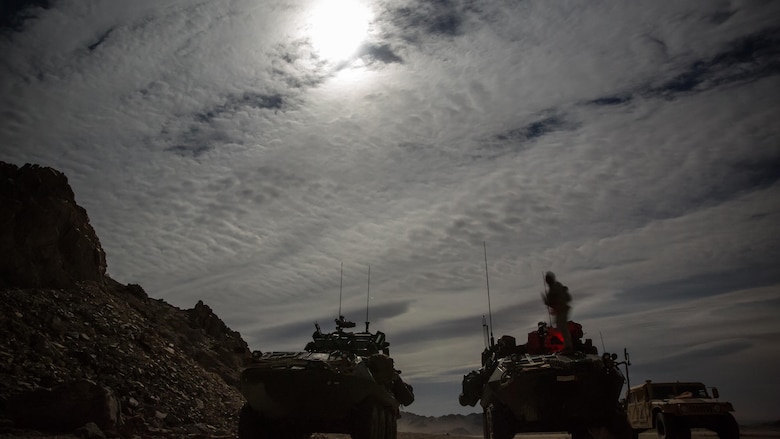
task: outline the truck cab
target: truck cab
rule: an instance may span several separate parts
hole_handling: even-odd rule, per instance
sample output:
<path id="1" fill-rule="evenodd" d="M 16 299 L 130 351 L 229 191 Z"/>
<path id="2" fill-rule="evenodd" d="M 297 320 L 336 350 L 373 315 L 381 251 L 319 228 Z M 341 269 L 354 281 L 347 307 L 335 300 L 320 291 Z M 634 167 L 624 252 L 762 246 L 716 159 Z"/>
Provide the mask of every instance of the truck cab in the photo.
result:
<path id="1" fill-rule="evenodd" d="M 703 428 L 715 431 L 721 439 L 739 439 L 739 428 L 732 414 L 734 409 L 731 403 L 718 400 L 719 394 L 716 388 L 709 389 L 701 382 L 653 382 L 648 380 L 641 384 L 628 389 L 625 405 L 626 413 L 636 438 L 640 432 L 651 429 L 655 429 L 660 439 L 690 439 L 691 435 L 690 428 Z"/>

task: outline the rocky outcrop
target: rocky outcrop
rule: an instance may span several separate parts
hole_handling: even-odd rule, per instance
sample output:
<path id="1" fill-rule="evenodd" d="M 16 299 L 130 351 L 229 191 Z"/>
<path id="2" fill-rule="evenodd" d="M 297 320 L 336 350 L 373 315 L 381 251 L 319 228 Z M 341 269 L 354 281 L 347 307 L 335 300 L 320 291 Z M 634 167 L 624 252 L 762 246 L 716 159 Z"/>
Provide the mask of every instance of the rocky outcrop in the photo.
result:
<path id="1" fill-rule="evenodd" d="M 236 386 L 239 373 L 252 354 L 238 332 L 232 330 L 201 300 L 191 309 L 183 310 L 148 295 L 139 284 L 122 285 L 106 275 L 105 255 L 84 209 L 78 206 L 65 176 L 54 169 L 26 164 L 21 168 L 0 162 L 0 273 L 0 437 L 36 437 L 38 431 L 82 437 L 118 437 L 221 438 L 234 437 L 238 413 L 244 401 Z"/>
<path id="2" fill-rule="evenodd" d="M 28 430 L 73 433 L 74 423 L 61 421 L 66 418 L 78 424 L 93 423 L 109 436 L 116 435 L 127 438 L 156 436 L 202 438 L 226 437 L 234 433 L 243 399 L 238 390 L 227 382 L 235 380 L 250 352 L 243 340 L 233 331 L 210 334 L 190 322 L 193 309 L 183 310 L 158 299 L 149 298 L 138 285 L 121 285 L 109 279 L 103 284 L 82 281 L 71 289 L 0 289 L 0 430 L 17 432 Z M 108 415 L 114 405 L 116 401 L 120 415 L 117 419 Z M 225 346 L 233 346 L 234 350 L 226 351 Z"/>
<path id="3" fill-rule="evenodd" d="M 0 254 L 0 287 L 18 287 L 29 288 L 50 287 L 59 288 L 70 287 L 80 280 L 103 282 L 106 272 L 106 258 L 97 236 L 89 221 L 86 211 L 75 202 L 74 194 L 64 174 L 51 168 L 28 164 L 20 167 L 0 161 Z"/>
<path id="4" fill-rule="evenodd" d="M 194 353 L 194 357 L 199 364 L 208 369 L 216 369 L 222 378 L 228 383 L 235 386 L 239 386 L 239 373 L 251 356 L 246 343 L 241 337 L 239 333 L 230 329 L 212 310 L 209 306 L 204 304 L 203 301 L 198 301 L 193 309 L 188 310 L 189 320 L 188 322 L 191 328 L 200 329 L 207 335 L 222 341 L 219 345 L 212 346 L 211 349 L 202 349 Z"/>

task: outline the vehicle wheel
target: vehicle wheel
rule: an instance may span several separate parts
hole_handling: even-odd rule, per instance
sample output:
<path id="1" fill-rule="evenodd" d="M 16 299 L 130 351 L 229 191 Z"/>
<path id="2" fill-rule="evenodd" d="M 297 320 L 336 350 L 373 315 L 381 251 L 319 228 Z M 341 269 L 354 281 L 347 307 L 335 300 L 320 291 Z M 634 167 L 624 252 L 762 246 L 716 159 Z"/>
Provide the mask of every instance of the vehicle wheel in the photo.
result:
<path id="1" fill-rule="evenodd" d="M 589 431 L 585 428 L 580 428 L 582 429 L 577 429 L 570 432 L 571 436 L 571 439 L 592 439 L 592 437 Z"/>
<path id="2" fill-rule="evenodd" d="M 740 439 L 740 434 L 739 427 L 736 421 L 733 416 L 729 413 L 720 420 L 716 429 L 715 429 L 720 439 Z"/>
<path id="3" fill-rule="evenodd" d="M 239 415 L 238 430 L 238 439 L 266 439 L 267 437 L 263 428 L 262 419 L 249 405 L 248 403 L 245 403 L 242 408 Z"/>
<path id="4" fill-rule="evenodd" d="M 628 420 L 626 413 L 622 408 L 618 407 L 615 412 L 607 428 L 613 437 L 617 439 L 638 439 L 638 433 L 633 430 Z"/>
<path id="5" fill-rule="evenodd" d="M 511 414 L 505 407 L 491 403 L 485 410 L 484 435 L 485 439 L 510 439 L 514 437 L 513 419 L 511 418 Z"/>
<path id="6" fill-rule="evenodd" d="M 673 416 L 664 414 L 659 412 L 656 416 L 656 430 L 659 439 L 690 439 L 690 430 L 686 428 L 681 428 L 678 424 Z"/>
<path id="7" fill-rule="evenodd" d="M 397 420 L 396 411 L 392 410 L 386 407 L 384 411 L 385 415 L 386 431 L 385 439 L 397 439 Z"/>
<path id="8" fill-rule="evenodd" d="M 367 439 L 384 439 L 384 429 L 385 425 L 384 418 L 384 411 L 379 405 L 372 404 L 370 412 Z"/>
<path id="9" fill-rule="evenodd" d="M 354 429 L 351 435 L 353 439 L 385 439 L 386 431 L 386 419 L 384 408 L 374 403 L 368 403 L 358 413 Z"/>

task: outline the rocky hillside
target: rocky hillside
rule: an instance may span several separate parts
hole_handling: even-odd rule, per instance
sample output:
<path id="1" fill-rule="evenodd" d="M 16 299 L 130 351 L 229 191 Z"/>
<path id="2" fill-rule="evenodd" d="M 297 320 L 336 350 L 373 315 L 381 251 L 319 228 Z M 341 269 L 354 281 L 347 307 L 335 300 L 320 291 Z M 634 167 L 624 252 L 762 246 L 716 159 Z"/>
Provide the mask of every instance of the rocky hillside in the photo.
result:
<path id="1" fill-rule="evenodd" d="M 21 168 L 0 161 L 0 339 L 0 437 L 28 437 L 40 432 L 88 437 L 175 437 L 202 438 L 233 437 L 242 398 L 234 386 L 244 363 L 251 353 L 239 334 L 226 326 L 203 301 L 185 310 L 148 296 L 140 285 L 121 285 L 106 275 L 106 257 L 84 209 L 77 205 L 65 175 L 51 168 L 27 165 Z"/>

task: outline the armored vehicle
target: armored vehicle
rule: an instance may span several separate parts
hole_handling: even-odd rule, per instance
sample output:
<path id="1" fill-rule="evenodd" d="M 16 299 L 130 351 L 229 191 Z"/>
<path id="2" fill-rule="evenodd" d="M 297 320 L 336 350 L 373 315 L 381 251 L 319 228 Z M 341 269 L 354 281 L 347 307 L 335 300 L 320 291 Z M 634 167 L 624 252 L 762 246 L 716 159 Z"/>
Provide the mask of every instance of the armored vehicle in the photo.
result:
<path id="1" fill-rule="evenodd" d="M 582 340 L 582 325 L 569 320 L 567 329 L 572 334 L 573 351 L 564 352 L 563 334 L 556 328 L 550 328 L 543 322 L 539 323 L 537 330 L 529 332 L 526 344 L 517 345 L 514 336 L 503 335 L 497 343 L 490 342 L 482 355 L 482 367 L 465 375 L 462 383 L 463 389 L 459 399 L 460 404 L 474 406 L 478 401 L 483 409 L 484 438 L 489 439 L 508 439 L 521 432 L 569 431 L 573 439 L 585 439 L 593 437 L 622 439 L 631 437 L 632 432 L 619 401 L 625 379 L 619 368 L 618 355 L 606 353 L 600 355 L 590 339 Z"/>
<path id="2" fill-rule="evenodd" d="M 739 427 L 731 412 L 735 411 L 731 403 L 718 400 L 719 396 L 718 388 L 711 388 L 712 396 L 704 384 L 699 382 L 653 382 L 649 380 L 642 384 L 631 387 L 627 393 L 626 404 L 627 415 L 636 438 L 640 432 L 655 428 L 660 439 L 691 439 L 691 428 L 704 428 L 715 431 L 721 439 L 738 439 L 740 435 Z"/>
<path id="3" fill-rule="evenodd" d="M 323 334 L 318 324 L 311 340 L 302 352 L 254 352 L 251 364 L 243 370 L 240 379 L 240 389 L 246 400 L 239 417 L 239 439 L 305 438 L 312 433 L 348 433 L 355 439 L 396 439 L 399 405 L 409 406 L 414 400 L 412 387 L 402 381 L 389 354 L 389 344 L 381 331 L 370 333 L 366 322 L 366 332 L 352 332 L 344 330 L 356 326 L 341 316 L 336 322 L 336 331 Z"/>

